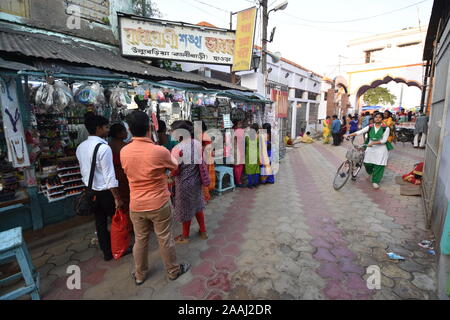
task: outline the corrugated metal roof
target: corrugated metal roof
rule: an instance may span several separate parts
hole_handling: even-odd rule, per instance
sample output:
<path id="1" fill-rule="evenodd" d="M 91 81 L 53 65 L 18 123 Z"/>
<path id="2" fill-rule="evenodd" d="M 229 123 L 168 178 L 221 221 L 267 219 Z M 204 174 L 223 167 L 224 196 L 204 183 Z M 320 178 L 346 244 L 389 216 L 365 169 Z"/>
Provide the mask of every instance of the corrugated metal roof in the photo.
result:
<path id="1" fill-rule="evenodd" d="M 0 68 L 5 69 L 13 70 L 18 71 L 23 70 L 32 71 L 36 71 L 37 69 L 35 67 L 25 64 L 12 61 L 5 60 L 1 58 L 0 59 Z"/>
<path id="2" fill-rule="evenodd" d="M 209 87 L 233 89 L 245 91 L 253 91 L 247 88 L 222 81 L 185 72 L 173 72 L 151 66 L 140 61 L 128 59 L 121 56 L 119 48 L 113 48 L 109 49 L 79 41 L 75 41 L 71 39 L 48 35 L 33 33 L 28 33 L 14 30 L 0 25 L 0 51 L 23 54 L 30 57 L 66 61 L 73 63 L 93 66 L 129 74 L 133 74 L 154 80 L 170 80 L 190 82 Z"/>

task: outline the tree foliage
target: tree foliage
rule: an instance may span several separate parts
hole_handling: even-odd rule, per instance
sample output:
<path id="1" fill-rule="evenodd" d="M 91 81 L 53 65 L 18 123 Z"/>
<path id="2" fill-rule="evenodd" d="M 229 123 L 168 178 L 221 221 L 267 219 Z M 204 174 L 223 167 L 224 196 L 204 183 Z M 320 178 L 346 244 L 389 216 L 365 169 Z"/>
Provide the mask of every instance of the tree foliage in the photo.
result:
<path id="1" fill-rule="evenodd" d="M 162 16 L 161 12 L 160 11 L 157 7 L 154 1 L 148 0 L 132 0 L 133 8 L 135 14 L 138 15 L 149 18 L 161 18 Z"/>
<path id="2" fill-rule="evenodd" d="M 366 104 L 370 106 L 385 105 L 394 105 L 397 97 L 390 92 L 387 88 L 379 87 L 371 89 L 370 89 L 364 94 L 364 98 L 363 99 Z"/>

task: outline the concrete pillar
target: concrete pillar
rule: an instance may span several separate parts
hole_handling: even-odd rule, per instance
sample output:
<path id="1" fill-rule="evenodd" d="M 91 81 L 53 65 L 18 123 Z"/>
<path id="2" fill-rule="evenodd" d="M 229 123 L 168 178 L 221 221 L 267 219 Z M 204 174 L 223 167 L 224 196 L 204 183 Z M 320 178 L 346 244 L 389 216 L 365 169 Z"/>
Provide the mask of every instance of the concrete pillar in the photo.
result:
<path id="1" fill-rule="evenodd" d="M 296 102 L 292 102 L 292 118 L 291 135 L 291 139 L 295 139 L 296 137 L 296 133 L 297 115 L 297 104 Z"/>
<path id="2" fill-rule="evenodd" d="M 309 126 L 310 122 L 309 124 L 310 110 L 310 102 L 307 103 L 306 118 L 306 130 L 308 130 Z"/>

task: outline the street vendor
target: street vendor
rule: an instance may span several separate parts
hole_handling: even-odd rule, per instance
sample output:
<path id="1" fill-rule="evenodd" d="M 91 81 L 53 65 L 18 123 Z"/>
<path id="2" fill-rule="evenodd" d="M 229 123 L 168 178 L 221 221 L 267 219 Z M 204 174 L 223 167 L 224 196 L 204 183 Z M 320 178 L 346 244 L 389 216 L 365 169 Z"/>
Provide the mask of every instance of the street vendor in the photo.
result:
<path id="1" fill-rule="evenodd" d="M 380 189 L 379 185 L 383 177 L 385 168 L 387 164 L 389 155 L 389 150 L 392 150 L 392 144 L 388 141 L 390 134 L 390 128 L 383 124 L 383 113 L 377 113 L 374 117 L 374 124 L 363 129 L 348 136 L 349 137 L 359 136 L 368 133 L 368 140 L 365 141 L 368 146 L 365 154 L 364 165 L 369 176 L 373 184 L 373 189 Z"/>

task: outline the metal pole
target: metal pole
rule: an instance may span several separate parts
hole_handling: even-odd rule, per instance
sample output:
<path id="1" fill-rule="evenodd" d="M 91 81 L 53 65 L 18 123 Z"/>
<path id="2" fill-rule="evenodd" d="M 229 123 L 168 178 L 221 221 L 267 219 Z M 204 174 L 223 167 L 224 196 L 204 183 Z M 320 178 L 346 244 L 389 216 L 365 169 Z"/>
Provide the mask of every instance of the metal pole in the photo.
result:
<path id="1" fill-rule="evenodd" d="M 264 78 L 264 95 L 266 98 L 267 92 L 267 53 L 266 55 L 267 47 L 267 39 L 268 15 L 268 0 L 261 0 L 261 5 L 263 9 L 263 16 L 262 37 L 262 67 L 261 67 Z"/>

